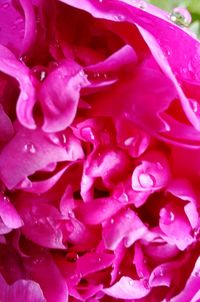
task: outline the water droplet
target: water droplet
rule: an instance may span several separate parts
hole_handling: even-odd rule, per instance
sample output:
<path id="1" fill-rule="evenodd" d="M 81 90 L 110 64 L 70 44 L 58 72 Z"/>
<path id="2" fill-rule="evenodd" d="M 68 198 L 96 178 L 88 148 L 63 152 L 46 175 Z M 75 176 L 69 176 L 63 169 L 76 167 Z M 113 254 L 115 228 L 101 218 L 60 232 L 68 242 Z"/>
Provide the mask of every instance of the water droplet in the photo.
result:
<path id="1" fill-rule="evenodd" d="M 27 55 L 24 55 L 20 56 L 19 60 L 23 63 L 25 63 L 29 60 L 28 59 Z"/>
<path id="2" fill-rule="evenodd" d="M 81 77 L 84 77 L 85 75 L 85 73 L 82 69 L 79 73 Z"/>
<path id="3" fill-rule="evenodd" d="M 60 140 L 58 136 L 57 135 L 52 133 L 53 134 L 49 134 L 49 136 L 48 136 L 51 142 L 52 142 L 56 145 L 59 145 L 60 144 Z"/>
<path id="4" fill-rule="evenodd" d="M 118 199 L 119 199 L 120 202 L 125 202 L 125 203 L 129 202 L 129 200 L 128 196 L 125 192 L 121 194 Z"/>
<path id="5" fill-rule="evenodd" d="M 100 256 L 98 259 L 98 262 L 101 262 L 102 260 L 102 258 Z"/>
<path id="6" fill-rule="evenodd" d="M 111 225 L 112 224 L 114 224 L 114 219 L 112 217 L 110 220 Z"/>
<path id="7" fill-rule="evenodd" d="M 8 3 L 4 3 L 0 6 L 4 9 L 6 9 L 10 6 L 9 5 Z"/>
<path id="8" fill-rule="evenodd" d="M 103 3 L 104 0 L 97 0 L 100 2 L 98 3 Z"/>
<path id="9" fill-rule="evenodd" d="M 36 146 L 35 148 L 34 144 L 30 143 L 31 144 L 25 144 L 23 149 L 24 151 L 29 153 L 34 154 L 36 153 Z"/>
<path id="10" fill-rule="evenodd" d="M 94 141 L 95 139 L 94 130 L 90 127 L 83 127 L 81 130 L 81 135 L 85 140 L 90 141 Z"/>
<path id="11" fill-rule="evenodd" d="M 4 202 L 10 202 L 10 200 L 8 196 L 4 196 L 3 198 Z"/>
<path id="12" fill-rule="evenodd" d="M 186 8 L 182 7 L 177 7 L 176 9 L 175 7 L 170 15 L 170 20 L 174 23 L 180 26 L 185 26 L 185 27 L 189 26 L 192 20 L 191 16 L 189 12 Z"/>
<path id="13" fill-rule="evenodd" d="M 199 239 L 200 237 L 200 226 L 198 226 L 194 228 L 193 235 L 196 239 Z"/>
<path id="14" fill-rule="evenodd" d="M 124 21 L 125 17 L 123 15 L 119 14 L 117 15 L 115 15 L 113 16 L 114 20 L 119 21 Z"/>
<path id="15" fill-rule="evenodd" d="M 158 163 L 157 161 L 156 166 L 159 170 L 163 170 L 164 169 L 163 165 L 159 162 Z"/>
<path id="16" fill-rule="evenodd" d="M 39 258 L 35 258 L 33 261 L 34 264 L 36 265 L 40 263 L 40 259 Z"/>
<path id="17" fill-rule="evenodd" d="M 67 261 L 71 262 L 75 262 L 79 259 L 79 255 L 77 253 L 73 252 L 69 252 L 66 256 Z"/>
<path id="18" fill-rule="evenodd" d="M 139 1 L 138 6 L 140 9 L 145 10 L 147 7 L 147 3 L 143 1 Z"/>
<path id="19" fill-rule="evenodd" d="M 171 211 L 166 210 L 168 209 L 162 208 L 160 212 L 160 216 L 162 220 L 162 222 L 166 225 L 168 225 L 174 222 L 175 218 L 175 216 L 173 212 Z"/>
<path id="20" fill-rule="evenodd" d="M 22 17 L 18 17 L 15 22 L 17 24 L 23 23 L 24 21 Z"/>
<path id="21" fill-rule="evenodd" d="M 149 281 L 146 279 L 144 279 L 143 282 L 143 284 L 146 289 L 150 289 Z"/>
<path id="22" fill-rule="evenodd" d="M 43 69 L 40 73 L 40 81 L 43 81 L 44 80 L 46 76 L 46 73 Z"/>
<path id="23" fill-rule="evenodd" d="M 191 99 L 189 99 L 191 107 L 193 111 L 193 112 L 197 114 L 198 113 L 200 113 L 200 107 L 199 103 L 195 100 Z"/>
<path id="24" fill-rule="evenodd" d="M 134 144 L 136 140 L 136 137 L 131 137 L 127 138 L 124 142 L 124 144 L 127 148 L 128 147 Z"/>
<path id="25" fill-rule="evenodd" d="M 63 132 L 62 135 L 62 143 L 65 145 L 67 142 L 67 138 L 65 134 Z"/>
<path id="26" fill-rule="evenodd" d="M 160 269 L 159 273 L 158 273 L 160 277 L 163 277 L 164 275 L 163 269 Z"/>
<path id="27" fill-rule="evenodd" d="M 200 277 L 200 270 L 198 270 L 194 272 L 195 277 Z"/>
<path id="28" fill-rule="evenodd" d="M 145 278 L 144 277 L 144 273 L 141 271 L 138 272 L 138 277 L 141 279 Z"/>
<path id="29" fill-rule="evenodd" d="M 144 188 L 150 188 L 154 186 L 155 186 L 156 181 L 155 180 L 154 176 L 150 175 L 152 174 L 145 173 L 141 173 L 139 176 L 139 181 L 140 185 Z"/>
<path id="30" fill-rule="evenodd" d="M 134 285 L 134 281 L 133 280 L 129 280 L 129 285 L 132 286 Z"/>

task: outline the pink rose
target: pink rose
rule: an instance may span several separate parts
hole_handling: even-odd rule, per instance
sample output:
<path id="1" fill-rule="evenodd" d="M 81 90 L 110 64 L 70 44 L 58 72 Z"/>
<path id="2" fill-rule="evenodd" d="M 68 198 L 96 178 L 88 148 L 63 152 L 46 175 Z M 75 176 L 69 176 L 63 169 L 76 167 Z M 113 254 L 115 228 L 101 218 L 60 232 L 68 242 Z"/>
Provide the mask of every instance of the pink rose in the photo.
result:
<path id="1" fill-rule="evenodd" d="M 2 0 L 0 6 L 0 212 L 0 301 L 5 302 L 62 302 L 135 301 L 146 302 L 169 301 L 174 302 L 199 301 L 200 263 L 199 252 L 200 230 L 199 210 L 200 144 L 200 110 L 199 106 L 200 60 L 200 42 L 183 26 L 190 22 L 190 15 L 182 8 L 175 11 L 183 14 L 182 24 L 176 20 L 176 14 L 171 15 L 143 1 L 133 0 Z"/>

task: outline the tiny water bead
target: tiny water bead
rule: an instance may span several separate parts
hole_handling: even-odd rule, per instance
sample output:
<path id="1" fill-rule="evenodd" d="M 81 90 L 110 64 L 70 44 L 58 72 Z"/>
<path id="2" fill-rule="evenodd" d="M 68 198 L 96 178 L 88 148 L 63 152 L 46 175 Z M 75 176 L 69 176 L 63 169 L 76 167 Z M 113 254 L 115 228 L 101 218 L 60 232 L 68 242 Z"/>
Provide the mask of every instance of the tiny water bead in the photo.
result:
<path id="1" fill-rule="evenodd" d="M 146 173 L 141 173 L 139 176 L 139 182 L 141 186 L 141 187 L 146 188 L 150 188 L 154 186 L 155 186 L 156 182 L 156 181 L 153 175 Z"/>
<path id="2" fill-rule="evenodd" d="M 143 10 L 145 10 L 147 7 L 147 3 L 144 1 L 139 1 L 138 5 L 138 9 L 139 8 Z"/>
<path id="3" fill-rule="evenodd" d="M 166 210 L 168 209 L 162 208 L 160 212 L 160 216 L 162 220 L 162 222 L 166 225 L 168 225 L 174 222 L 175 218 L 175 214 L 171 211 Z"/>
<path id="4" fill-rule="evenodd" d="M 111 224 L 115 224 L 113 223 L 115 222 L 113 218 L 111 218 L 110 221 Z"/>
<path id="5" fill-rule="evenodd" d="M 137 138 L 133 136 L 132 137 L 128 137 L 126 140 L 125 138 L 124 145 L 127 147 L 134 145 L 137 139 Z"/>
<path id="6" fill-rule="evenodd" d="M 9 3 L 6 2 L 1 5 L 1 6 L 3 9 L 7 9 L 9 7 Z"/>
<path id="7" fill-rule="evenodd" d="M 129 285 L 132 286 L 134 285 L 134 281 L 133 280 L 129 280 Z"/>
<path id="8" fill-rule="evenodd" d="M 191 16 L 189 12 L 186 8 L 182 7 L 177 7 L 176 9 L 175 7 L 170 15 L 170 20 L 174 23 L 180 26 L 187 27 L 189 26 L 192 20 Z"/>
<path id="9" fill-rule="evenodd" d="M 81 135 L 83 138 L 84 139 L 88 141 L 92 141 L 91 142 L 95 140 L 94 129 L 90 127 L 86 126 L 85 128 L 84 126 L 81 130 Z"/>
<path id="10" fill-rule="evenodd" d="M 190 103 L 192 109 L 195 114 L 200 114 L 200 105 L 198 101 L 191 99 L 189 99 Z"/>
<path id="11" fill-rule="evenodd" d="M 36 152 L 36 148 L 34 144 L 30 143 L 26 144 L 25 144 L 23 148 L 23 151 L 28 153 L 35 154 Z"/>

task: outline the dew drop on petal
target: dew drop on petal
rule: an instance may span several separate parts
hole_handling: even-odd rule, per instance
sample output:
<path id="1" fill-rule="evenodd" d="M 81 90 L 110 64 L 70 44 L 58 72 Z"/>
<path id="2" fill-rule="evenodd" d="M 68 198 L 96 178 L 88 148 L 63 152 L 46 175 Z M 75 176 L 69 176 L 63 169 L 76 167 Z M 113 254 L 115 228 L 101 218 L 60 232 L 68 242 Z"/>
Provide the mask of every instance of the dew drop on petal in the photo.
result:
<path id="1" fill-rule="evenodd" d="M 114 20 L 119 21 L 124 21 L 125 17 L 123 15 L 119 14 L 117 15 L 115 15 L 113 16 Z"/>
<path id="2" fill-rule="evenodd" d="M 139 176 L 139 182 L 141 186 L 141 187 L 146 188 L 150 188 L 154 186 L 155 186 L 156 181 L 155 180 L 154 176 L 150 175 L 152 174 L 145 173 L 141 173 Z"/>
<path id="3" fill-rule="evenodd" d="M 114 224 L 114 219 L 112 217 L 110 220 L 111 225 L 112 224 Z"/>
<path id="4" fill-rule="evenodd" d="M 199 103 L 195 100 L 191 99 L 189 99 L 190 103 L 192 109 L 195 114 L 199 114 L 200 112 L 200 107 Z"/>
<path id="5" fill-rule="evenodd" d="M 191 16 L 189 12 L 186 8 L 182 7 L 177 7 L 176 9 L 175 7 L 170 15 L 170 20 L 174 23 L 181 26 L 185 26 L 185 27 L 189 26 L 192 20 Z"/>
<path id="6" fill-rule="evenodd" d="M 25 63 L 29 60 L 28 59 L 27 55 L 24 55 L 20 56 L 19 60 L 23 63 Z"/>
<path id="7" fill-rule="evenodd" d="M 134 285 L 134 281 L 133 280 L 129 280 L 129 285 L 132 286 Z"/>
<path id="8" fill-rule="evenodd" d="M 175 218 L 175 216 L 173 212 L 171 211 L 166 210 L 168 209 L 162 208 L 160 212 L 160 216 L 162 220 L 162 222 L 167 225 L 168 225 L 174 222 Z"/>
<path id="9" fill-rule="evenodd" d="M 143 282 L 143 284 L 146 289 L 150 289 L 149 281 L 146 279 L 144 279 Z"/>
<path id="10" fill-rule="evenodd" d="M 79 255 L 77 253 L 73 252 L 69 252 L 66 256 L 67 261 L 71 262 L 75 262 L 79 259 Z"/>
<path id="11" fill-rule="evenodd" d="M 35 154 L 36 152 L 36 146 L 35 148 L 34 144 L 30 143 L 29 144 L 25 144 L 23 148 L 24 152 L 31 153 L 31 154 Z"/>
<path id="12" fill-rule="evenodd" d="M 125 202 L 125 203 L 129 202 L 129 200 L 128 195 L 124 192 L 118 197 L 120 198 L 118 198 L 120 202 Z"/>
<path id="13" fill-rule="evenodd" d="M 159 273 L 158 273 L 160 277 L 163 277 L 164 275 L 163 269 L 160 269 Z"/>
<path id="14" fill-rule="evenodd" d="M 193 236 L 198 240 L 200 237 L 200 226 L 198 226 L 194 228 L 193 232 Z"/>
<path id="15" fill-rule="evenodd" d="M 127 148 L 128 147 L 132 145 L 136 142 L 136 137 L 131 137 L 127 138 L 124 142 L 124 144 Z"/>
<path id="16" fill-rule="evenodd" d="M 65 134 L 63 132 L 62 135 L 62 143 L 65 145 L 67 142 L 67 138 Z"/>
<path id="17" fill-rule="evenodd" d="M 200 270 L 198 270 L 194 272 L 194 276 L 196 277 L 200 277 Z"/>
<path id="18" fill-rule="evenodd" d="M 9 197 L 8 196 L 4 196 L 3 198 L 4 202 L 10 202 Z"/>
<path id="19" fill-rule="evenodd" d="M 48 136 L 50 141 L 54 143 L 55 145 L 59 145 L 60 144 L 60 140 L 58 136 L 57 135 L 52 133 L 53 134 L 49 134 L 49 136 Z"/>
<path id="20" fill-rule="evenodd" d="M 40 73 L 40 81 L 43 81 L 44 80 L 46 76 L 46 73 L 43 69 Z"/>
<path id="21" fill-rule="evenodd" d="M 6 9 L 10 6 L 9 5 L 8 3 L 4 3 L 0 6 L 4 9 Z"/>
<path id="22" fill-rule="evenodd" d="M 163 170 L 164 169 L 163 165 L 159 162 L 158 163 L 157 161 L 156 166 L 159 170 Z"/>
<path id="23" fill-rule="evenodd" d="M 94 132 L 92 128 L 90 127 L 83 127 L 81 130 L 81 136 L 86 140 L 90 141 L 94 141 L 95 139 Z"/>

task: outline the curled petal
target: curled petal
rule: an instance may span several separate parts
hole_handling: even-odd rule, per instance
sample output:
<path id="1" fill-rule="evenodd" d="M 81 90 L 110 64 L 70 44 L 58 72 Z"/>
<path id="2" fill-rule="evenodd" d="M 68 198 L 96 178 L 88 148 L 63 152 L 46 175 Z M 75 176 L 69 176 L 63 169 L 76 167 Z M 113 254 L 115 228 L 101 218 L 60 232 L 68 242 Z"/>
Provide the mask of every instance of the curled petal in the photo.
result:
<path id="1" fill-rule="evenodd" d="M 156 151 L 154 151 L 147 153 L 141 160 L 141 164 L 134 169 L 132 176 L 132 188 L 136 191 L 149 191 L 153 192 L 161 189 L 165 187 L 167 184 L 170 178 L 170 173 L 169 166 L 167 160 L 164 155 L 160 152 Z"/>
<path id="2" fill-rule="evenodd" d="M 128 209 L 123 209 L 125 210 L 122 210 L 106 222 L 104 226 L 103 227 L 103 239 L 107 248 L 113 250 L 117 247 L 122 240 L 124 240 L 124 244 L 126 247 L 130 247 L 134 242 L 142 237 L 146 231 L 146 227 L 139 218 L 132 210 Z"/>
<path id="3" fill-rule="evenodd" d="M 5 281 L 1 275 L 0 278 L 0 297 L 1 301 L 9 301 L 7 302 L 13 301 L 17 301 L 21 302 L 25 301 L 30 302 L 47 302 L 47 301 L 44 296 L 40 286 L 39 284 L 31 280 L 23 280 L 21 279 L 17 281 L 11 285 L 7 285 Z"/>
<path id="4" fill-rule="evenodd" d="M 49 74 L 44 81 L 40 89 L 39 94 L 39 99 L 43 110 L 44 116 L 44 123 L 42 128 L 46 132 L 54 132 L 63 130 L 71 124 L 75 116 L 77 110 L 80 94 L 80 89 L 83 87 L 88 85 L 88 82 L 86 76 L 80 66 L 71 60 L 70 62 L 64 62 Z"/>
<path id="5" fill-rule="evenodd" d="M 18 118 L 21 124 L 28 128 L 33 129 L 37 128 L 35 122 L 33 118 L 33 113 L 32 113 L 34 105 L 36 101 L 36 96 L 35 89 L 34 85 L 30 76 L 29 69 L 25 65 L 18 61 L 12 52 L 7 48 L 0 44 L 0 70 L 10 76 L 15 78 L 19 82 L 20 90 L 19 98 L 18 98 L 16 110 Z"/>
<path id="6" fill-rule="evenodd" d="M 106 294 L 115 298 L 122 299 L 139 299 L 144 297 L 148 295 L 150 291 L 150 290 L 147 285 L 143 280 L 134 280 L 129 277 L 125 276 L 124 275 L 121 279 L 109 288 L 106 288 L 102 291 Z"/>

